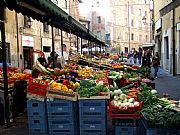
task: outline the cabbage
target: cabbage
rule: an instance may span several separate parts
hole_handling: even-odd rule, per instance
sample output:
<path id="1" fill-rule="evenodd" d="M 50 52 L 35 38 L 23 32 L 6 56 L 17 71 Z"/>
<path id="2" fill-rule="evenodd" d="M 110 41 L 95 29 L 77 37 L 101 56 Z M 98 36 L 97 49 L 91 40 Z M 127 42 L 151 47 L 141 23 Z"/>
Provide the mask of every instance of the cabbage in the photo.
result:
<path id="1" fill-rule="evenodd" d="M 129 100 L 128 98 L 128 102 L 133 103 L 134 102 L 134 98 L 130 98 Z"/>
<path id="2" fill-rule="evenodd" d="M 152 94 L 157 94 L 157 90 L 154 89 L 152 90 L 151 91 Z"/>
<path id="3" fill-rule="evenodd" d="M 117 95 L 118 95 L 118 90 L 114 90 L 114 94 Z"/>
<path id="4" fill-rule="evenodd" d="M 124 103 L 128 102 L 128 100 L 126 99 L 124 99 L 123 102 Z"/>
<path id="5" fill-rule="evenodd" d="M 134 106 L 139 106 L 139 102 L 135 101 L 134 104 Z"/>
<path id="6" fill-rule="evenodd" d="M 121 100 L 125 100 L 126 99 L 126 95 L 125 94 L 121 94 L 120 97 Z"/>
<path id="7" fill-rule="evenodd" d="M 118 100 L 120 98 L 118 96 L 114 96 L 114 100 Z"/>

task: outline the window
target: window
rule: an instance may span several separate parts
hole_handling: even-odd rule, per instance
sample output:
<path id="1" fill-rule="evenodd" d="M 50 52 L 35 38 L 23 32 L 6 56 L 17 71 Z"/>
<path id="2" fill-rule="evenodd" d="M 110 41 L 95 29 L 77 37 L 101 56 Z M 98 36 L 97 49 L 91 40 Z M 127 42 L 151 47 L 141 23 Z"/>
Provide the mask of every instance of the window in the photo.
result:
<path id="1" fill-rule="evenodd" d="M 123 52 L 128 53 L 128 47 L 125 47 L 125 51 Z"/>
<path id="2" fill-rule="evenodd" d="M 65 9 L 69 8 L 67 6 L 67 0 L 65 0 Z"/>
<path id="3" fill-rule="evenodd" d="M 147 16 L 147 11 L 145 11 L 145 16 Z"/>
<path id="4" fill-rule="evenodd" d="M 51 52 L 51 47 L 47 46 L 43 46 L 43 52 Z"/>
<path id="5" fill-rule="evenodd" d="M 141 9 L 139 9 L 139 14 L 141 17 Z"/>
<path id="6" fill-rule="evenodd" d="M 97 22 L 100 23 L 101 23 L 101 17 L 99 15 L 97 18 Z"/>
<path id="7" fill-rule="evenodd" d="M 49 32 L 49 27 L 46 21 L 44 24 L 43 22 L 43 31 L 45 32 Z"/>
<path id="8" fill-rule="evenodd" d="M 24 16 L 24 27 L 29 28 L 31 28 L 32 24 L 31 18 L 30 17 Z"/>
<path id="9" fill-rule="evenodd" d="M 128 33 L 126 31 L 125 36 L 125 40 L 126 40 L 130 39 L 128 37 Z"/>
<path id="10" fill-rule="evenodd" d="M 134 40 L 134 34 L 132 32 L 131 36 L 131 40 Z"/>
<path id="11" fill-rule="evenodd" d="M 131 20 L 131 26 L 134 26 L 134 22 L 135 21 Z"/>
<path id="12" fill-rule="evenodd" d="M 139 35 L 139 41 L 142 41 L 142 35 Z"/>
<path id="13" fill-rule="evenodd" d="M 148 40 L 148 35 L 146 35 L 146 43 Z"/>
<path id="14" fill-rule="evenodd" d="M 97 7 L 99 7 L 99 0 L 97 3 Z"/>
<path id="15" fill-rule="evenodd" d="M 164 40 L 165 40 L 164 43 L 165 41 L 166 54 L 166 59 L 169 59 L 169 46 L 168 37 L 165 37 Z"/>

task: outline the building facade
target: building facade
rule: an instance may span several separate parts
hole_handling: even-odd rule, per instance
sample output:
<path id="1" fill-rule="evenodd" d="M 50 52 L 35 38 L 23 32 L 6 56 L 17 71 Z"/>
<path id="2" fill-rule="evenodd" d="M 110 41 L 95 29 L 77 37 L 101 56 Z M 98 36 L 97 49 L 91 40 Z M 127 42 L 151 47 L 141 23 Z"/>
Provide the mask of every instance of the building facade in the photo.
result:
<path id="1" fill-rule="evenodd" d="M 5 27 L 7 49 L 7 53 L 8 63 L 10 63 L 14 66 L 16 66 L 22 68 L 28 68 L 32 69 L 38 56 L 38 54 L 32 52 L 34 48 L 42 51 L 45 53 L 46 59 L 50 54 L 52 50 L 52 27 L 50 26 L 46 23 L 42 23 L 32 19 L 32 18 L 25 16 L 21 14 L 17 14 L 15 11 L 11 11 L 7 9 L 6 8 L 5 13 L 6 20 Z M 75 18 L 79 18 L 78 7 L 79 0 L 52 0 L 52 1 L 66 12 L 71 15 Z M 54 38 L 55 50 L 61 57 L 61 30 L 54 28 Z M 71 40 L 71 34 L 69 34 L 63 31 L 62 33 L 63 35 L 63 42 L 66 46 L 66 51 L 68 55 L 68 53 L 72 41 Z M 1 52 L 0 58 L 0 64 L 2 61 L 2 54 Z M 1 47 L 0 50 L 1 51 Z"/>
<path id="2" fill-rule="evenodd" d="M 145 0 L 131 0 L 127 1 L 121 0 L 110 0 L 111 12 L 112 15 L 110 24 L 111 30 L 111 45 L 119 50 L 127 53 L 133 48 L 138 49 L 141 44 L 146 43 L 152 42 L 152 21 L 151 23 L 152 18 L 151 7 L 149 1 Z M 145 22 L 143 22 L 143 17 L 145 20 Z"/>
<path id="3" fill-rule="evenodd" d="M 164 70 L 171 74 L 175 75 L 176 74 L 180 74 L 180 26 L 180 1 L 178 0 L 164 0 L 158 1 L 160 0 L 154 0 L 154 10 L 155 32 L 154 30 L 155 36 L 155 51 L 158 51 L 161 55 L 161 64 Z"/>

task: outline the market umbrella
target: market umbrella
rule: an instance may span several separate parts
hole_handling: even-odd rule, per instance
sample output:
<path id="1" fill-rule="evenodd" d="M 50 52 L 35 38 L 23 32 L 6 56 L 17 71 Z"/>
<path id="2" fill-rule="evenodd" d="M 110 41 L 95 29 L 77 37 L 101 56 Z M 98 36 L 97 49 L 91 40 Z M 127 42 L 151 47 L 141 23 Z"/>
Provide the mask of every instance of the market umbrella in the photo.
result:
<path id="1" fill-rule="evenodd" d="M 86 48 L 83 48 L 82 51 L 84 52 L 88 52 L 90 50 Z"/>

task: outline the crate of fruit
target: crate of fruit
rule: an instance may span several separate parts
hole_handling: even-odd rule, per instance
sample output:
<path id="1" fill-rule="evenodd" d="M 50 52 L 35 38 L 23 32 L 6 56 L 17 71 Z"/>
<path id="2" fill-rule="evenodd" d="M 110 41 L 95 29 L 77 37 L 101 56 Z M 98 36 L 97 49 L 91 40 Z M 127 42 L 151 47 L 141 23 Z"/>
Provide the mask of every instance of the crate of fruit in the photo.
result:
<path id="1" fill-rule="evenodd" d="M 42 100 L 40 99 L 44 100 L 45 96 L 46 98 L 47 89 L 49 89 L 50 84 L 54 81 L 52 80 L 48 80 L 50 81 L 43 80 L 36 78 L 30 78 L 29 81 L 29 83 L 27 91 L 27 96 L 29 99 L 33 99 Z"/>
<path id="2" fill-rule="evenodd" d="M 77 92 L 75 90 L 77 86 L 78 88 L 79 84 L 78 82 L 75 83 L 67 81 L 69 80 L 64 80 L 63 83 L 55 82 L 55 81 L 52 83 L 47 91 L 47 97 L 51 98 L 64 99 L 73 101 L 77 101 Z"/>

